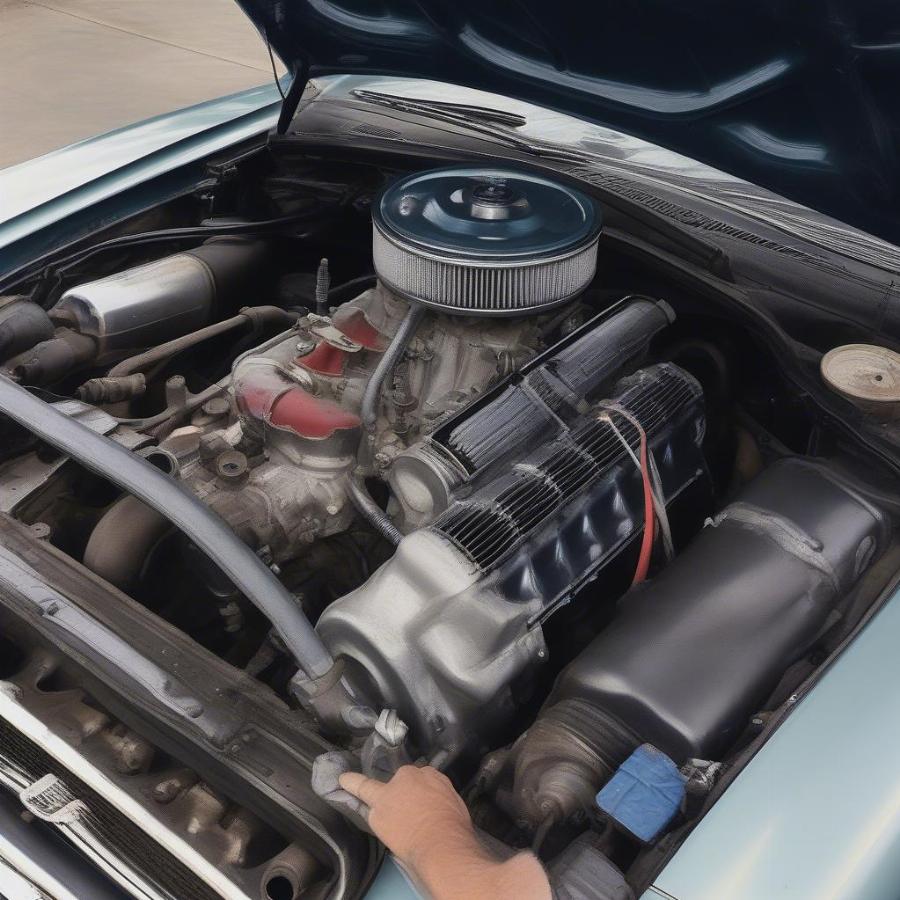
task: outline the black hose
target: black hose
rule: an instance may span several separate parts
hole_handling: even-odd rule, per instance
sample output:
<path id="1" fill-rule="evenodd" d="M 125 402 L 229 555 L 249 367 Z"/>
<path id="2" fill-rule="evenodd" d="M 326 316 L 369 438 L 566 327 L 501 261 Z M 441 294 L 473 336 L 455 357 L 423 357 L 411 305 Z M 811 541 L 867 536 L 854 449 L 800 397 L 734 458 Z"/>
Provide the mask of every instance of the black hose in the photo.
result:
<path id="1" fill-rule="evenodd" d="M 134 372 L 144 370 L 149 366 L 169 358 L 206 340 L 219 336 L 244 325 L 251 324 L 256 326 L 279 325 L 289 327 L 296 322 L 297 316 L 276 306 L 244 307 L 233 317 L 217 322 L 153 347 L 139 354 L 121 361 L 108 371 L 108 377 L 112 378 L 128 376 Z"/>
<path id="2" fill-rule="evenodd" d="M 372 273 L 357 277 L 330 288 L 328 292 L 328 304 L 331 306 L 339 306 L 344 302 L 352 299 L 362 292 L 374 286 L 377 282 L 377 276 Z"/>
<path id="3" fill-rule="evenodd" d="M 0 376 L 0 411 L 77 462 L 137 497 L 162 514 L 194 542 L 271 622 L 302 671 L 312 679 L 331 670 L 333 659 L 294 598 L 248 546 L 210 509 L 148 461 L 55 409 L 5 377 Z"/>

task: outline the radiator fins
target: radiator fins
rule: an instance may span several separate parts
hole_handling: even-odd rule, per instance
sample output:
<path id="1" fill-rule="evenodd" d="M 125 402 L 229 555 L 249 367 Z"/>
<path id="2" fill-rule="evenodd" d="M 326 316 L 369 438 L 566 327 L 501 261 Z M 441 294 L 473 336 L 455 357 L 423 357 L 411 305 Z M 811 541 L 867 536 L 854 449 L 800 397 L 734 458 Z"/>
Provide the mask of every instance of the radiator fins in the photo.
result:
<path id="1" fill-rule="evenodd" d="M 501 458 L 528 445 L 552 423 L 555 429 L 555 420 L 547 405 L 538 401 L 535 396 L 518 385 L 512 385 L 476 415 L 464 420 L 455 428 L 447 441 L 447 450 L 470 471 L 476 471 Z"/>

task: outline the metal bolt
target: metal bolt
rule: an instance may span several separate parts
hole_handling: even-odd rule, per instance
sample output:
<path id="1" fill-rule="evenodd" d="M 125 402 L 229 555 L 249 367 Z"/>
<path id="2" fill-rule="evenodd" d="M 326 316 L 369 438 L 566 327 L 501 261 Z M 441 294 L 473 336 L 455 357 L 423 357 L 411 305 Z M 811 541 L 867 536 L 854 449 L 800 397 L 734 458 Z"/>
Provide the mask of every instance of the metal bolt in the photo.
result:
<path id="1" fill-rule="evenodd" d="M 167 407 L 181 408 L 187 403 L 188 395 L 185 379 L 182 375 L 175 375 L 166 380 L 165 387 L 166 403 Z"/>
<path id="2" fill-rule="evenodd" d="M 202 411 L 208 416 L 217 418 L 225 415 L 229 412 L 230 406 L 229 401 L 224 397 L 215 397 L 210 399 L 203 404 Z"/>
<path id="3" fill-rule="evenodd" d="M 231 450 L 221 453 L 216 460 L 216 471 L 220 477 L 227 481 L 238 481 L 246 476 L 248 468 L 248 464 L 247 457 L 239 451 L 235 450 Z"/>
<path id="4" fill-rule="evenodd" d="M 398 201 L 398 213 L 403 216 L 408 216 L 412 214 L 416 211 L 418 204 L 415 197 L 411 195 L 406 195 Z"/>

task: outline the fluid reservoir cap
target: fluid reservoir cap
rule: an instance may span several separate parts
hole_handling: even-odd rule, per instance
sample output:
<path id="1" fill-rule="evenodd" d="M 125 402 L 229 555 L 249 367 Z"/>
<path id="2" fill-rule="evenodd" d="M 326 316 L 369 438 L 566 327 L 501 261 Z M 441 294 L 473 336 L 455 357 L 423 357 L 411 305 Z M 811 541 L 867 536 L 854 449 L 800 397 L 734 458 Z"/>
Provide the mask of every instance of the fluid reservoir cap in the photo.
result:
<path id="1" fill-rule="evenodd" d="M 849 344 L 832 349 L 822 358 L 820 367 L 823 379 L 830 388 L 868 411 L 891 418 L 900 411 L 900 354 L 884 347 L 865 344 Z"/>

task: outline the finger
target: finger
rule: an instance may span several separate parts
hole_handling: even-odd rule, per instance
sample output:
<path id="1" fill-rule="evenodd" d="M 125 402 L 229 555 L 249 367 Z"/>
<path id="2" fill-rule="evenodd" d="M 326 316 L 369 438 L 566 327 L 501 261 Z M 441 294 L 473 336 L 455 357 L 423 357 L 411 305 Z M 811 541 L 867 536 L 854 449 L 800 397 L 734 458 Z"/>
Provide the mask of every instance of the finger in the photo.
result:
<path id="1" fill-rule="evenodd" d="M 373 806 L 382 790 L 386 787 L 382 783 L 356 772 L 347 772 L 340 775 L 339 780 L 340 786 L 349 793 L 355 796 L 369 806 Z"/>

